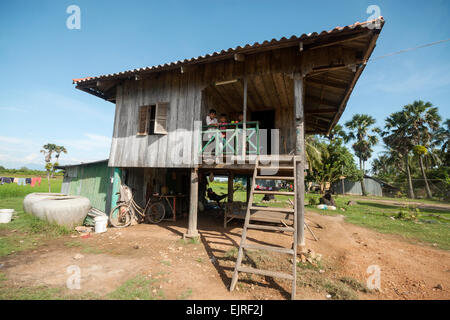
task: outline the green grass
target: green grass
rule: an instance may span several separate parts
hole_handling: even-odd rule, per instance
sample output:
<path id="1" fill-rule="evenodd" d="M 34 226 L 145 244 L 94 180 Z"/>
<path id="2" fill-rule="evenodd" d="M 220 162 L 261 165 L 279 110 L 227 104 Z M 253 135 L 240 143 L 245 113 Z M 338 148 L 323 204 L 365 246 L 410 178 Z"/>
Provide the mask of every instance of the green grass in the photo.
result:
<path id="1" fill-rule="evenodd" d="M 424 200 L 396 198 L 374 197 L 364 197 L 363 201 L 361 196 L 356 197 L 348 196 L 337 196 L 335 198 L 338 208 L 336 211 L 323 210 L 318 209 L 314 206 L 307 205 L 307 209 L 313 211 L 323 214 L 332 215 L 336 215 L 341 214 L 345 216 L 346 221 L 354 224 L 373 229 L 382 233 L 396 234 L 404 237 L 405 239 L 435 244 L 440 248 L 450 250 L 450 211 L 426 209 L 420 209 L 418 213 L 415 213 L 415 204 L 409 204 L 409 209 L 389 204 L 377 202 L 377 200 L 393 200 L 403 202 L 419 202 L 431 204 L 439 204 L 446 203 L 433 200 Z M 289 206 L 287 200 L 293 198 L 288 196 L 276 196 L 276 202 L 261 202 L 263 195 L 255 195 L 255 203 L 271 207 L 285 207 Z M 215 181 L 209 184 L 217 194 L 226 193 L 228 188 L 226 182 Z M 417 216 L 417 221 L 396 218 L 401 211 L 406 211 Z M 246 191 L 239 190 L 234 193 L 234 201 L 246 201 Z M 318 201 L 320 195 L 316 194 L 305 194 L 305 203 L 309 204 L 309 199 L 314 198 Z M 346 203 L 351 200 L 355 200 L 357 204 L 353 206 L 347 206 Z M 345 211 L 339 209 L 344 207 Z M 394 221 L 391 216 L 395 218 Z"/>
<path id="2" fill-rule="evenodd" d="M 24 212 L 22 207 L 23 203 L 23 197 L 16 197 L 14 198 L 0 199 L 0 208 L 14 208 L 17 214 L 11 222 L 7 224 L 0 224 L 0 257 L 13 253 L 37 247 L 49 240 L 65 235 L 73 234 L 73 231 L 67 228 L 46 222 Z"/>
<path id="3" fill-rule="evenodd" d="M 128 280 L 114 291 L 105 296 L 110 299 L 119 300 L 152 300 L 165 299 L 165 295 L 163 291 L 154 285 L 160 280 L 148 278 L 140 275 Z"/>
<path id="4" fill-rule="evenodd" d="M 3 199 L 18 197 L 24 197 L 28 194 L 36 192 L 48 192 L 48 182 L 46 177 L 42 177 L 42 181 L 40 186 L 36 185 L 32 188 L 31 185 L 20 186 L 15 183 L 6 184 L 0 185 L 0 200 Z M 50 180 L 51 190 L 53 192 L 60 192 L 63 179 L 63 177 L 58 176 Z M 15 177 L 19 177 L 17 174 Z"/>
<path id="5" fill-rule="evenodd" d="M 322 214 L 333 215 L 341 214 L 345 216 L 345 221 L 365 227 L 370 228 L 382 233 L 387 233 L 400 235 L 409 240 L 425 242 L 435 244 L 440 248 L 450 250 L 450 212 L 441 210 L 423 209 L 417 209 L 412 204 L 406 207 L 402 207 L 389 204 L 376 202 L 376 200 L 369 199 L 365 200 L 354 200 L 357 204 L 352 206 L 347 206 L 346 203 L 354 198 L 347 196 L 339 196 L 335 199 L 338 209 L 337 211 L 323 210 L 318 209 L 314 206 L 307 206 L 308 210 L 314 211 Z M 400 212 L 415 216 L 415 219 L 410 220 L 398 218 Z M 319 195 L 315 195 L 307 194 L 304 202 L 308 203 L 310 197 L 319 197 Z M 339 210 L 344 207 L 345 211 Z"/>

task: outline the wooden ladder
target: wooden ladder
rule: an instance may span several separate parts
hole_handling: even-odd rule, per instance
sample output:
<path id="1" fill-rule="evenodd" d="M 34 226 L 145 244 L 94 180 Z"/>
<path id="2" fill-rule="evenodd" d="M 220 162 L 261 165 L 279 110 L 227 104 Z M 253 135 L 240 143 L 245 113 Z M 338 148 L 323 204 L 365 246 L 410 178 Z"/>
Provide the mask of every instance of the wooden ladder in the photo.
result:
<path id="1" fill-rule="evenodd" d="M 258 157 L 256 160 L 251 187 L 251 191 L 248 204 L 238 253 L 234 271 L 229 291 L 233 291 L 238 281 L 239 272 L 250 273 L 272 277 L 277 277 L 285 279 L 292 280 L 292 284 L 291 299 L 295 299 L 296 291 L 296 268 L 297 246 L 297 212 L 296 208 L 297 202 L 296 169 L 296 160 L 294 155 L 292 158 L 292 166 L 267 167 L 261 166 Z M 244 253 L 244 249 L 257 249 L 277 252 L 292 255 L 292 274 L 275 271 L 264 270 L 243 266 L 241 265 Z M 280 231 L 292 233 L 293 237 L 293 247 L 289 248 L 274 246 L 251 244 L 246 242 L 247 234 L 247 229 L 255 229 L 265 231 Z M 256 222 L 250 223 L 251 219 L 251 213 L 255 211 L 263 211 L 280 212 L 293 215 L 293 226 L 287 226 L 280 221 L 281 226 L 277 226 L 258 224 Z M 285 195 L 293 196 L 294 208 L 257 207 L 253 205 L 254 194 L 262 194 Z M 293 192 L 255 190 L 256 180 L 280 180 L 293 181 Z M 276 175 L 267 176 L 259 175 L 259 170 L 266 168 L 278 168 L 278 173 L 283 172 L 291 172 L 291 174 L 282 176 Z"/>

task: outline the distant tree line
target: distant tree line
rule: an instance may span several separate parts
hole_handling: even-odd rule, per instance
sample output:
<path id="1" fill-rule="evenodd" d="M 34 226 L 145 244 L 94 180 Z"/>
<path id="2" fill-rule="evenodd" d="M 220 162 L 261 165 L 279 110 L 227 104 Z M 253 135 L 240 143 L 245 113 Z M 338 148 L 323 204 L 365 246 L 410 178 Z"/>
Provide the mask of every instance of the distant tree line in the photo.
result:
<path id="1" fill-rule="evenodd" d="M 342 126 L 337 124 L 328 137 L 310 136 L 306 137 L 306 156 L 309 167 L 307 181 L 314 181 L 321 184 L 325 182 L 333 183 L 344 177 L 349 180 L 360 181 L 363 194 L 367 194 L 363 178 L 367 172 L 366 163 L 372 156 L 374 146 L 381 141 L 385 150 L 373 161 L 371 171 L 373 175 L 384 181 L 397 186 L 400 190 L 400 194 L 404 193 L 410 198 L 415 198 L 417 193 L 422 193 L 426 198 L 439 197 L 448 198 L 450 191 L 450 153 L 449 149 L 450 131 L 450 118 L 443 122 L 438 112 L 438 108 L 433 106 L 430 102 L 424 102 L 419 100 L 404 106 L 400 111 L 392 113 L 385 121 L 383 128 L 375 127 L 376 121 L 372 116 L 365 114 L 356 114 Z M 344 145 L 349 142 L 353 142 L 352 148 L 359 161 L 359 168 L 357 168 L 352 155 Z"/>

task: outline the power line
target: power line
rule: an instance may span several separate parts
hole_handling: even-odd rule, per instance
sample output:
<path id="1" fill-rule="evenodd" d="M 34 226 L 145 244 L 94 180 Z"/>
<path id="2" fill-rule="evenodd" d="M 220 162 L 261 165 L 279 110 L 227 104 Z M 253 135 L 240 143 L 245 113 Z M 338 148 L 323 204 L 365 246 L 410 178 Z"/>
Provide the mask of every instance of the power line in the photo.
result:
<path id="1" fill-rule="evenodd" d="M 368 62 L 371 61 L 373 61 L 400 54 L 415 50 L 422 48 L 428 47 L 439 44 L 444 43 L 450 41 L 450 38 L 446 39 L 429 43 L 406 49 L 390 53 L 384 55 L 369 59 Z"/>

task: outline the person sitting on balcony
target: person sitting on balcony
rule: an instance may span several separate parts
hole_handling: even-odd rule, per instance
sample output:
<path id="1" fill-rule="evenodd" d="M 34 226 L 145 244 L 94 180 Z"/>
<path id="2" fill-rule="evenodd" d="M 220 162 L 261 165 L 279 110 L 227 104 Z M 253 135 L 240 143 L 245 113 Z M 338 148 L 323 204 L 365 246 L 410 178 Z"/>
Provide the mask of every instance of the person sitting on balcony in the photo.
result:
<path id="1" fill-rule="evenodd" d="M 228 123 L 226 114 L 222 113 L 220 116 L 219 121 L 219 129 L 222 130 L 226 130 L 227 128 L 227 126 L 226 126 Z M 225 138 L 226 134 L 227 133 L 223 132 L 222 133 L 223 138 Z"/>
<path id="2" fill-rule="evenodd" d="M 218 122 L 216 116 L 216 110 L 214 109 L 210 109 L 207 116 L 206 117 L 206 125 L 211 126 L 217 126 Z"/>

